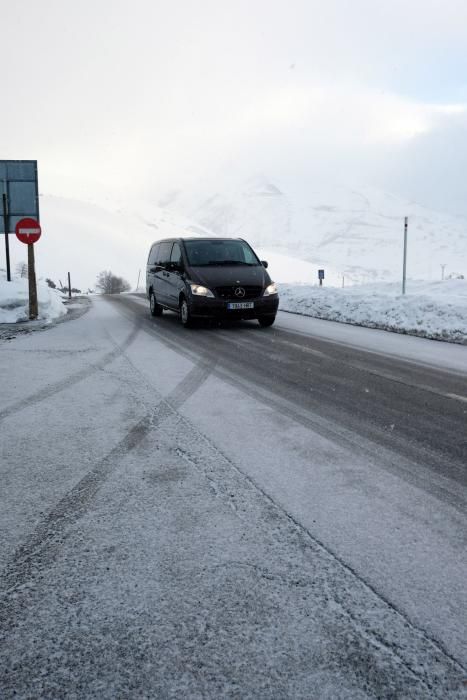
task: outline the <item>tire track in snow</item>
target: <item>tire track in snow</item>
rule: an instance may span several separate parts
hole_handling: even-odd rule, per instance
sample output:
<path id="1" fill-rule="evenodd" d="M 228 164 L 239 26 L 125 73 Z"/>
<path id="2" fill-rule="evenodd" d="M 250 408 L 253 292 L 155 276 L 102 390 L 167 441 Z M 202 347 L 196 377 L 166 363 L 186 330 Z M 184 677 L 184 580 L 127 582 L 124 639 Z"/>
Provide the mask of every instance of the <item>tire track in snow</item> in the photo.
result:
<path id="1" fill-rule="evenodd" d="M 166 398 L 159 398 L 156 406 L 136 424 L 108 454 L 70 490 L 42 520 L 26 540 L 16 551 L 0 578 L 1 587 L 4 591 L 0 605 L 0 619 L 4 633 L 12 626 L 19 610 L 28 605 L 29 589 L 34 587 L 34 579 L 40 576 L 40 572 L 50 564 L 67 539 L 67 529 L 86 512 L 98 490 L 116 468 L 120 460 L 136 448 L 146 437 L 152 431 L 176 412 L 179 407 L 206 381 L 213 369 L 213 363 L 201 360 L 173 390 Z M 128 339 L 119 347 L 121 355 L 129 344 Z"/>
<path id="2" fill-rule="evenodd" d="M 98 371 L 102 369 L 123 354 L 128 347 L 134 342 L 141 328 L 142 321 L 138 319 L 130 333 L 121 345 L 116 346 L 114 350 L 106 354 L 97 362 L 93 363 L 72 375 L 64 378 L 39 390 L 27 397 L 20 400 L 1 410 L 0 411 L 0 422 L 14 414 L 31 407 L 75 385 L 88 378 Z"/>

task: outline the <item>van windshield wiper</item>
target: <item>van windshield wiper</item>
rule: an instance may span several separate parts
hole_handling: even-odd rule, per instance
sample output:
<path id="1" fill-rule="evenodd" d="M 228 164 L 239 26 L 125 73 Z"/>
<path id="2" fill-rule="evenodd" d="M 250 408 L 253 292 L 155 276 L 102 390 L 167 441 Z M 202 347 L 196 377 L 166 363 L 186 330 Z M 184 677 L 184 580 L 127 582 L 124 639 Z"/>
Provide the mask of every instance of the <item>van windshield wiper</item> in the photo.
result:
<path id="1" fill-rule="evenodd" d="M 229 265 L 235 265 L 250 266 L 255 264 L 253 263 L 249 263 L 241 261 L 235 260 L 224 260 L 220 261 L 210 261 L 206 264 L 214 266 Z"/>

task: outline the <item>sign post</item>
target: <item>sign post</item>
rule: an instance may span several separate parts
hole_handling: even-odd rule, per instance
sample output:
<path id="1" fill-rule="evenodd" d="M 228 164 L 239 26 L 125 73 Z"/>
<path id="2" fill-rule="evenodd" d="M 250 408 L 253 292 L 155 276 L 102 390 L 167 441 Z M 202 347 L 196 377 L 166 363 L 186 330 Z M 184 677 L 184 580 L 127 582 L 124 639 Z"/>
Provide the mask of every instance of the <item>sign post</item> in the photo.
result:
<path id="1" fill-rule="evenodd" d="M 319 269 L 318 271 L 319 285 L 322 286 L 324 277 L 325 277 L 325 273 L 324 269 Z"/>
<path id="2" fill-rule="evenodd" d="M 407 251 L 407 235 L 408 221 L 408 217 L 405 217 L 404 222 L 404 241 L 403 264 L 403 271 L 402 290 L 402 294 L 405 295 L 406 291 L 406 273 Z"/>
<path id="3" fill-rule="evenodd" d="M 5 230 L 5 249 L 6 261 L 7 281 L 11 281 L 10 259 L 9 248 L 9 231 L 8 208 L 8 198 L 6 193 L 3 193 L 2 197 L 3 207 L 3 218 Z"/>
<path id="4" fill-rule="evenodd" d="M 29 316 L 30 320 L 35 320 L 38 315 L 38 308 L 37 289 L 35 267 L 34 244 L 30 243 L 28 246 L 28 272 L 29 294 Z"/>
<path id="5" fill-rule="evenodd" d="M 38 241 L 41 235 L 41 228 L 39 222 L 32 218 L 27 217 L 18 221 L 15 228 L 16 236 L 20 241 L 28 246 L 28 271 L 29 293 L 29 316 L 30 320 L 36 319 L 38 315 L 38 308 L 37 289 L 35 269 L 34 243 Z"/>

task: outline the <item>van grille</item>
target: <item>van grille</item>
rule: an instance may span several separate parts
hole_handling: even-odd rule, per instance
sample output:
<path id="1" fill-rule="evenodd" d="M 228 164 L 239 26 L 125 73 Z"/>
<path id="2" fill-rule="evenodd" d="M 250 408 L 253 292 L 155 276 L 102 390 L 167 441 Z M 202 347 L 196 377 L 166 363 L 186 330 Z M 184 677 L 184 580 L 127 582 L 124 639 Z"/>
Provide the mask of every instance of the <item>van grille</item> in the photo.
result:
<path id="1" fill-rule="evenodd" d="M 215 288 L 217 295 L 222 298 L 228 300 L 241 301 L 244 299 L 253 299 L 261 296 L 262 290 L 262 286 L 240 285 L 233 286 L 227 286 L 219 287 Z M 239 286 L 245 290 L 245 294 L 242 298 L 235 295 L 235 291 Z"/>

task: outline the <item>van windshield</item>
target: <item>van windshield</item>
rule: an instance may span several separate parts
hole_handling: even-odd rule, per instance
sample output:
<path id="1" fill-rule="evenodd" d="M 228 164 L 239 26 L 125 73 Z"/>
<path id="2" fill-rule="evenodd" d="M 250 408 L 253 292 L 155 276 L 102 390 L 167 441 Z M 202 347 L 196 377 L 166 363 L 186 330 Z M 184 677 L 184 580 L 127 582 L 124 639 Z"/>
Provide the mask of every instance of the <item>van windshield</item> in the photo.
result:
<path id="1" fill-rule="evenodd" d="M 189 264 L 193 266 L 250 265 L 257 266 L 261 264 L 259 260 L 251 249 L 244 241 L 238 240 L 215 239 L 184 241 Z"/>

